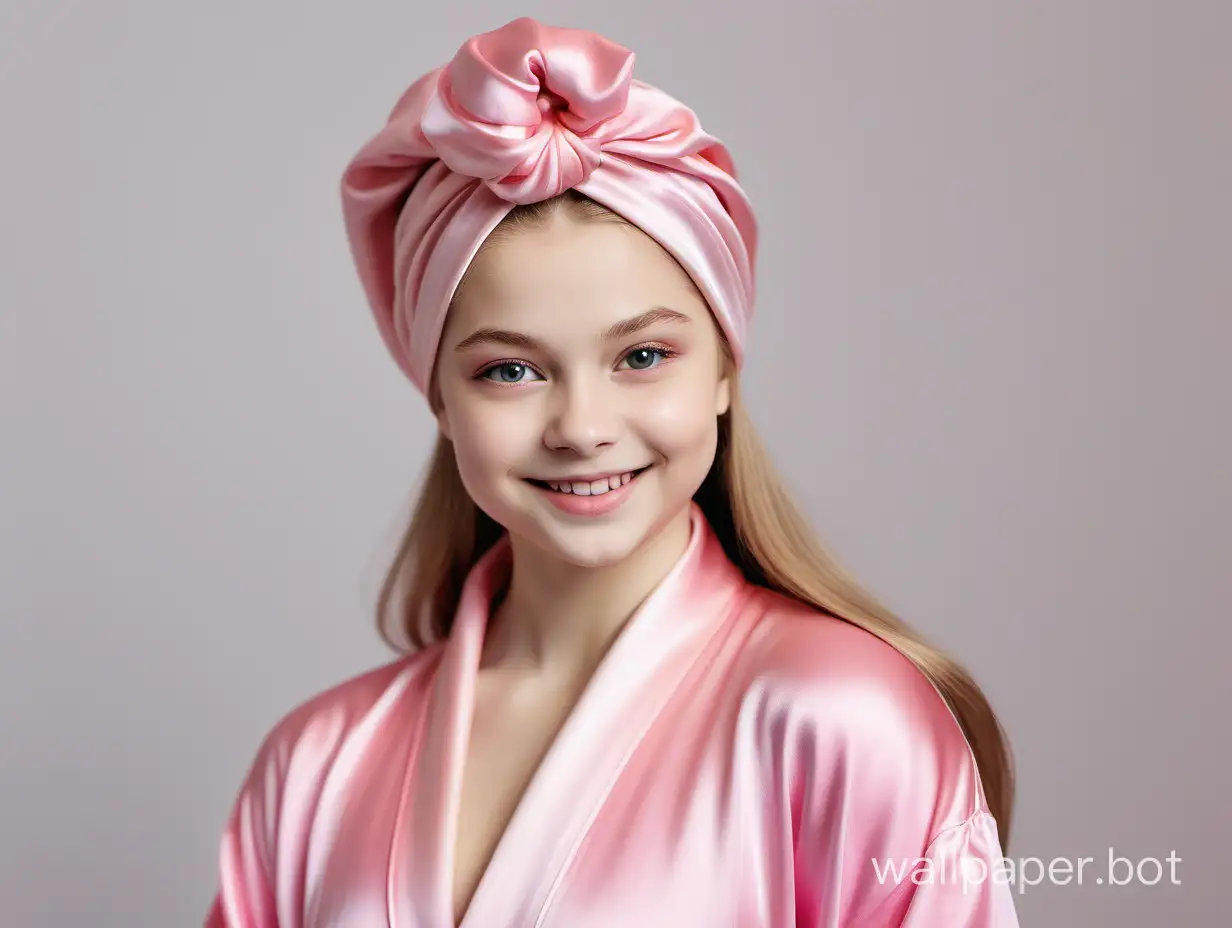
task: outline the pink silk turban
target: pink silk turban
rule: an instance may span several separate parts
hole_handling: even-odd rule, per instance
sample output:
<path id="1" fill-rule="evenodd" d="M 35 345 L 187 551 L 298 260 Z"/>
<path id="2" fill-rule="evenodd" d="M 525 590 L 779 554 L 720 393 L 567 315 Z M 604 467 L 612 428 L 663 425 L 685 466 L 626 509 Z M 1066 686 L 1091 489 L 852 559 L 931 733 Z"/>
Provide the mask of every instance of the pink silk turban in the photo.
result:
<path id="1" fill-rule="evenodd" d="M 722 143 L 702 130 L 694 113 L 672 97 L 632 77 L 634 53 L 600 36 L 583 30 L 548 27 L 527 17 L 469 39 L 446 66 L 429 71 L 402 94 L 381 131 L 365 144 L 344 171 L 342 189 L 344 221 L 358 273 L 388 350 L 418 389 L 427 394 L 448 307 L 465 270 L 488 234 L 516 204 L 534 203 L 574 189 L 622 215 L 661 244 L 698 284 L 740 365 L 753 306 L 757 229 L 753 209 L 737 182 L 732 158 Z"/>

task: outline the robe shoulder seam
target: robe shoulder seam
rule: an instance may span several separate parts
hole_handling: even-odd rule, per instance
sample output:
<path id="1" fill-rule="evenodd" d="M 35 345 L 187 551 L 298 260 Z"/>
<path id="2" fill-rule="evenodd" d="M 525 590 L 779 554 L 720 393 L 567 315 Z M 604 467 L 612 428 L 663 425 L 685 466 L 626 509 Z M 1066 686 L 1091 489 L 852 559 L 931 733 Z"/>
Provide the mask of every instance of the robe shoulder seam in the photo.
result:
<path id="1" fill-rule="evenodd" d="M 978 806 L 962 820 L 941 826 L 928 841 L 923 857 L 930 857 L 938 843 L 954 832 L 970 827 L 978 821 L 984 819 L 990 820 L 995 824 L 996 820 L 989 809 L 983 806 Z"/>

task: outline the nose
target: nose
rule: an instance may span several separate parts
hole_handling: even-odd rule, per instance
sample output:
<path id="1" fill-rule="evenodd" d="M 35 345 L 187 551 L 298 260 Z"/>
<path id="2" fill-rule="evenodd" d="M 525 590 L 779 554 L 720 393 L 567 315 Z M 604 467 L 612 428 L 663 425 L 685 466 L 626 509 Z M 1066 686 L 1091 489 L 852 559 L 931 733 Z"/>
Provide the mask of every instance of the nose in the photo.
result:
<path id="1" fill-rule="evenodd" d="M 544 444 L 553 451 L 571 451 L 582 456 L 590 456 L 604 447 L 614 444 L 618 433 L 620 417 L 616 399 L 599 379 L 578 378 L 567 382 L 560 382 L 549 401 L 550 407 L 544 434 Z"/>

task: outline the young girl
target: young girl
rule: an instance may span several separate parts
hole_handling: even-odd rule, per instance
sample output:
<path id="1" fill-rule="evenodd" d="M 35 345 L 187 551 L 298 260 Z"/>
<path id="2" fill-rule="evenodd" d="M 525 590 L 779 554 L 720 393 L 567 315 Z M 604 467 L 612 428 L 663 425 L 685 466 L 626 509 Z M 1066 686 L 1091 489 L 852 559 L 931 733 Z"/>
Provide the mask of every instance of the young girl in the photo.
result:
<path id="1" fill-rule="evenodd" d="M 999 865 L 1013 797 L 1007 750 L 994 715 L 973 681 L 848 579 L 819 547 L 773 473 L 739 400 L 738 379 L 754 295 L 756 224 L 727 151 L 680 102 L 631 77 L 633 54 L 598 35 L 520 19 L 468 41 L 450 63 L 415 82 L 344 173 L 344 211 L 360 276 L 389 350 L 435 412 L 440 433 L 421 499 L 380 598 L 387 638 L 406 654 L 303 703 L 274 726 L 259 751 L 223 834 L 220 889 L 206 924 L 220 928 L 530 928 L 712 928 L 1016 926 L 1011 892 Z"/>

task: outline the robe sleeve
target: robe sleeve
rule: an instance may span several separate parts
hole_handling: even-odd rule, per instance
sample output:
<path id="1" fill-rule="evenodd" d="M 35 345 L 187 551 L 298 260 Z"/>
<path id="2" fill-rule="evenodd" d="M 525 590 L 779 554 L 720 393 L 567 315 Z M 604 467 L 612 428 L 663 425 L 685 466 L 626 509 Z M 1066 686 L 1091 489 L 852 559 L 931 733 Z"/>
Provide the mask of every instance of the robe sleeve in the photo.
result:
<path id="1" fill-rule="evenodd" d="M 946 829 L 931 842 L 920 864 L 904 882 L 907 907 L 902 923 L 903 928 L 930 928 L 935 925 L 950 928 L 1019 928 L 1011 888 L 1007 880 L 995 819 L 987 810 L 979 810 L 962 823 Z"/>
<path id="2" fill-rule="evenodd" d="M 223 831 L 219 851 L 219 874 L 217 890 L 205 921 L 205 928 L 288 928 L 280 924 L 276 896 L 276 877 L 279 856 L 278 837 L 284 764 L 280 763 L 279 730 L 275 729 L 263 742 L 234 802 Z"/>
<path id="3" fill-rule="evenodd" d="M 304 922 L 307 899 L 309 849 L 327 780 L 352 729 L 366 719 L 394 681 L 408 679 L 406 659 L 401 658 L 355 676 L 308 699 L 286 712 L 265 735 L 243 780 L 223 829 L 219 848 L 217 889 L 206 918 L 205 928 L 299 928 Z"/>
<path id="4" fill-rule="evenodd" d="M 956 718 L 930 682 L 898 652 L 869 637 L 845 642 L 839 663 L 808 681 L 797 680 L 787 741 L 792 757 L 796 928 L 1019 928 L 996 821 L 987 805 L 974 755 Z"/>

